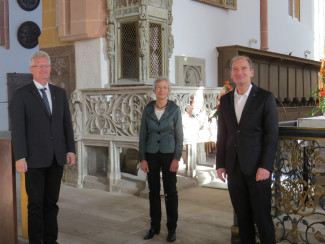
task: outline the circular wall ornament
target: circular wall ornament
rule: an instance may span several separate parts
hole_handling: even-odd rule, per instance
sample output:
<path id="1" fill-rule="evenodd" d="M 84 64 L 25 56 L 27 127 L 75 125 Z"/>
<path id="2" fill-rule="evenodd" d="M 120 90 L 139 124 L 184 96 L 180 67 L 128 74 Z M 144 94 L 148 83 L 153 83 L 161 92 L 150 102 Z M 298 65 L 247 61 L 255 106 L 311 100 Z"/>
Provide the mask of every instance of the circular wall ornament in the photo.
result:
<path id="1" fill-rule="evenodd" d="M 24 47 L 30 49 L 36 47 L 38 44 L 38 37 L 40 36 L 41 32 L 39 26 L 35 23 L 31 21 L 27 21 L 23 23 L 22 23 L 19 28 L 17 33 L 17 37 L 20 44 Z"/>
<path id="2" fill-rule="evenodd" d="M 40 2 L 40 0 L 17 0 L 17 1 L 21 8 L 27 11 L 32 11 L 37 8 Z"/>

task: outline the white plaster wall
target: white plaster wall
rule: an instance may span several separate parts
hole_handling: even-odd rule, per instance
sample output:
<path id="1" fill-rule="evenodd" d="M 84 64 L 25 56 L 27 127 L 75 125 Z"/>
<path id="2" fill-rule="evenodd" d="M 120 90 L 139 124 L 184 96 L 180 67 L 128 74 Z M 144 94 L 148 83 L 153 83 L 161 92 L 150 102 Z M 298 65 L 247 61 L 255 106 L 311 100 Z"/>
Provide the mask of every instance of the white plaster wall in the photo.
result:
<path id="1" fill-rule="evenodd" d="M 88 40 L 80 41 L 76 41 L 75 44 L 76 66 L 76 79 L 77 83 L 76 85 L 78 89 L 87 88 L 103 88 L 108 82 L 108 72 L 107 57 L 105 56 L 106 50 L 106 38 L 99 38 L 97 39 Z"/>
<path id="2" fill-rule="evenodd" d="M 314 59 L 314 22 L 313 5 L 314 1 L 308 0 L 301 0 L 301 15 L 300 22 L 296 19 L 289 16 L 288 11 L 288 1 L 278 0 L 269 1 L 268 9 L 269 33 L 269 51 L 277 52 L 285 54 L 291 53 L 291 55 L 299 57 L 304 58 L 304 51 L 308 50 L 312 53 L 306 57 L 309 59 Z"/>
<path id="3" fill-rule="evenodd" d="M 237 11 L 223 9 L 192 0 L 178 0 L 173 2 L 173 21 L 172 30 L 175 42 L 173 55 L 170 60 L 170 77 L 173 82 L 175 79 L 175 56 L 183 56 L 202 58 L 206 59 L 206 81 L 207 87 L 213 87 L 217 86 L 217 79 L 218 73 L 216 47 L 230 45 L 240 45 L 249 47 L 249 39 L 253 38 L 258 41 L 250 47 L 260 49 L 260 0 L 241 1 L 237 0 Z M 313 59 L 313 24 L 313 1 L 307 0 L 301 0 L 301 22 L 288 17 L 288 0 L 268 0 L 268 17 L 269 43 L 269 51 L 277 52 L 287 54 L 293 50 L 292 56 L 304 57 L 304 50 L 310 50 L 312 54 L 307 57 Z"/>
<path id="4" fill-rule="evenodd" d="M 32 21 L 38 24 L 41 30 L 42 28 L 42 4 L 40 3 L 38 7 L 33 11 L 25 11 L 21 9 L 16 0 L 9 0 L 9 12 L 10 44 L 10 49 L 6 49 L 0 46 L 0 102 L 7 102 L 7 84 L 6 73 L 14 72 L 21 73 L 29 73 L 29 58 L 32 53 L 40 49 L 38 46 L 32 49 L 26 49 L 20 45 L 17 39 L 17 31 L 20 25 L 21 24 L 26 21 Z M 8 103 L 0 103 L 0 131 L 4 130 L 8 130 Z"/>
<path id="5" fill-rule="evenodd" d="M 206 59 L 206 83 L 207 87 L 217 87 L 218 61 L 216 49 L 217 46 L 236 45 L 248 46 L 248 39 L 255 38 L 258 42 L 251 47 L 259 48 L 259 33 L 260 26 L 259 15 L 259 0 L 241 1 L 237 1 L 237 11 L 224 9 L 195 1 L 181 0 L 173 1 L 173 21 L 172 30 L 174 37 L 174 51 L 170 61 L 170 76 L 171 80 L 175 80 L 175 56 L 183 56 L 202 58 Z"/>

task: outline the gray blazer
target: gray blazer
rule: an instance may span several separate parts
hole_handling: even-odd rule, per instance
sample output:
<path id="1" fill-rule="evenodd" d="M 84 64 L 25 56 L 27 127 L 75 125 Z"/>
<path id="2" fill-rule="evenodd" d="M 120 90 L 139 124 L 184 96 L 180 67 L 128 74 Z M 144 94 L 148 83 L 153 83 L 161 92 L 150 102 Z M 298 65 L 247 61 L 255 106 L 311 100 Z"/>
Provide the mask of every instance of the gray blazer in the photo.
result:
<path id="1" fill-rule="evenodd" d="M 139 139 L 139 160 L 146 160 L 146 153 L 157 153 L 158 151 L 162 153 L 174 153 L 174 159 L 180 159 L 182 154 L 183 142 L 183 134 L 182 121 L 180 109 L 174 102 L 168 100 L 166 109 L 159 121 L 154 110 L 154 105 L 155 101 L 150 102 L 145 108 L 143 112 L 142 116 Z"/>

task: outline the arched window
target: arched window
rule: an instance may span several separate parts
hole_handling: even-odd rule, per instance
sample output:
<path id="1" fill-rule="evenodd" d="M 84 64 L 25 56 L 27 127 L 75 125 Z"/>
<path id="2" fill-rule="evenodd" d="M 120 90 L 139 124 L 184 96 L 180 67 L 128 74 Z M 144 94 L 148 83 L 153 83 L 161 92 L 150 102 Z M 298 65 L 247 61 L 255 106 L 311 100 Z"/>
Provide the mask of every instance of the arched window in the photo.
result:
<path id="1" fill-rule="evenodd" d="M 288 10 L 289 12 L 289 16 L 293 17 L 291 18 L 296 18 L 299 22 L 300 20 L 300 0 L 289 0 L 289 6 Z"/>

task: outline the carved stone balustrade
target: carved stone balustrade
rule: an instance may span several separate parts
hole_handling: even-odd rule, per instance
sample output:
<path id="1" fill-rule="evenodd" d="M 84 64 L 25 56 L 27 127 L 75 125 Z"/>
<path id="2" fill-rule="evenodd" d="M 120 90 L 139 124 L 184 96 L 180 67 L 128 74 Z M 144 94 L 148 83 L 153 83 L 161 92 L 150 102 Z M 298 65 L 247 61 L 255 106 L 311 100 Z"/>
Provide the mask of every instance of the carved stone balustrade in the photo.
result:
<path id="1" fill-rule="evenodd" d="M 66 169 L 64 175 L 63 179 L 66 183 L 80 187 L 87 187 L 85 180 L 89 176 L 94 176 L 104 185 L 103 189 L 110 191 L 121 191 L 123 187 L 120 180 L 128 178 L 133 180 L 145 181 L 145 176 L 137 173 L 133 175 L 121 172 L 121 161 L 128 157 L 127 151 L 133 150 L 132 160 L 126 160 L 126 163 L 130 162 L 134 162 L 138 163 L 137 155 L 138 147 L 138 138 L 142 112 L 147 103 L 155 99 L 155 96 L 150 86 L 140 86 L 138 87 L 119 87 L 107 89 L 84 89 L 73 92 L 71 96 L 71 111 L 77 151 L 77 162 L 75 166 Z M 214 119 L 210 124 L 207 119 L 212 113 L 216 106 L 218 93 L 222 90 L 219 88 L 178 87 L 173 86 L 169 99 L 175 102 L 181 109 L 183 121 L 184 139 L 184 148 L 183 159 L 186 166 L 188 176 L 194 176 L 196 168 L 197 148 L 197 143 L 212 141 L 216 142 L 216 123 Z"/>

